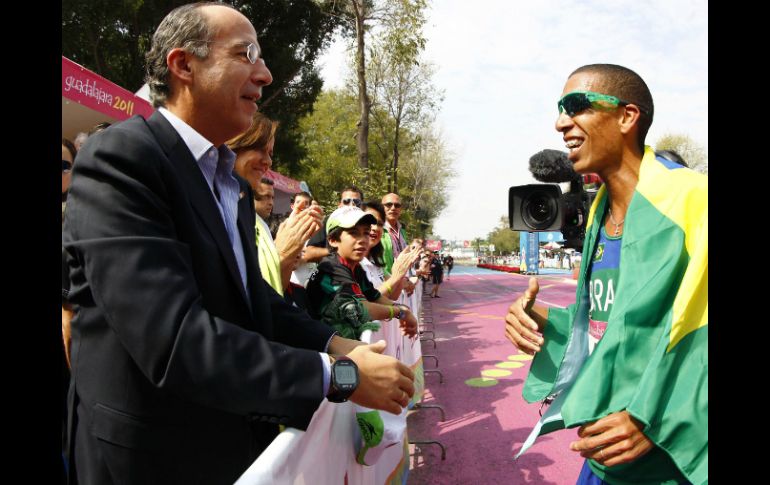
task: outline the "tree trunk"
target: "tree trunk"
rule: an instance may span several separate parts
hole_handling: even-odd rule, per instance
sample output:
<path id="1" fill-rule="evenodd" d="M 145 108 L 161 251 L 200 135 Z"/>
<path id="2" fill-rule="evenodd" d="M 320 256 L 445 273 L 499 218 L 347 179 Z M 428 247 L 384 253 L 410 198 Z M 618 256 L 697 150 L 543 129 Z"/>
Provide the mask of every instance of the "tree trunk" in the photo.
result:
<path id="1" fill-rule="evenodd" d="M 358 96 L 360 111 L 360 118 L 358 123 L 357 140 L 357 144 L 359 159 L 359 166 L 362 168 L 368 168 L 368 144 L 369 122 L 370 103 L 367 95 L 367 88 L 365 66 L 365 39 L 364 35 L 365 19 L 365 7 L 362 0 L 354 0 L 353 4 L 356 20 L 356 28 L 357 50 L 356 58 L 357 62 L 358 88 Z"/>
<path id="2" fill-rule="evenodd" d="M 400 124 L 397 119 L 396 123 L 394 139 L 393 155 L 392 172 L 392 181 L 393 185 L 392 192 L 394 193 L 398 193 L 398 170 L 399 158 Z"/>

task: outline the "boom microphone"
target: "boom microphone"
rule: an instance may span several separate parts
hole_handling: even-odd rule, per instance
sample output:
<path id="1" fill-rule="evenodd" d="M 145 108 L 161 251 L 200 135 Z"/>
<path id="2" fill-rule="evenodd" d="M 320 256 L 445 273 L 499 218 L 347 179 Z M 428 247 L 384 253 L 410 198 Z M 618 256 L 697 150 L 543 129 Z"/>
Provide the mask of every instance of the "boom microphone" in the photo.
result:
<path id="1" fill-rule="evenodd" d="M 552 183 L 558 183 L 580 181 L 580 175 L 574 169 L 565 152 L 549 149 L 545 149 L 532 156 L 529 161 L 529 169 L 534 178 L 541 182 Z"/>

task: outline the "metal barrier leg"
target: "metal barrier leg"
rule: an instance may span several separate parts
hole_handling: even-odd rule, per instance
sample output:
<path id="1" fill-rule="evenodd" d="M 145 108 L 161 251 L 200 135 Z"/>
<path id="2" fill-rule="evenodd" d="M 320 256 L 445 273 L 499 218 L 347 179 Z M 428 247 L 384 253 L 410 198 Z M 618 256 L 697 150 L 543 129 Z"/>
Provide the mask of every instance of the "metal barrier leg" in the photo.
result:
<path id="1" fill-rule="evenodd" d="M 433 405 L 417 403 L 414 406 L 414 408 L 421 409 L 426 408 L 435 409 L 439 409 L 441 413 L 441 420 L 442 422 L 446 420 L 445 417 L 445 412 L 442 406 L 438 405 Z"/>
<path id="2" fill-rule="evenodd" d="M 424 369 L 424 374 L 433 373 L 438 373 L 440 377 L 440 383 L 443 383 L 443 374 L 438 370 L 432 370 Z"/>
<path id="3" fill-rule="evenodd" d="M 431 341 L 433 344 L 434 345 L 434 349 L 436 348 L 436 344 L 434 339 L 428 338 L 420 338 L 421 343 L 422 342 Z"/>
<path id="4" fill-rule="evenodd" d="M 429 354 L 423 354 L 422 356 L 424 360 L 427 357 L 435 359 L 436 364 L 436 368 L 438 368 L 439 364 L 439 360 L 438 360 L 437 356 Z"/>
<path id="5" fill-rule="evenodd" d="M 429 440 L 411 441 L 410 439 L 409 443 L 412 444 L 418 445 L 425 444 L 434 444 L 438 445 L 441 449 L 441 457 L 442 461 L 444 461 L 446 456 L 446 451 L 444 445 L 439 442 L 440 441 L 433 440 Z"/>

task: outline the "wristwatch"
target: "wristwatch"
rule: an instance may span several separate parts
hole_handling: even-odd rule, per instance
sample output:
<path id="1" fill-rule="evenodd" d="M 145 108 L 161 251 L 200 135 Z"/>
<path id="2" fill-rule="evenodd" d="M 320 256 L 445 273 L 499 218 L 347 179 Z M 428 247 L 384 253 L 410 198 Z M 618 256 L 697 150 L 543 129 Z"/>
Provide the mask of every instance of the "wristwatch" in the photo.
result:
<path id="1" fill-rule="evenodd" d="M 342 356 L 335 359 L 331 366 L 331 375 L 329 392 L 327 398 L 330 402 L 339 403 L 346 402 L 356 389 L 359 383 L 359 376 L 357 366 L 353 360 L 346 356 Z"/>

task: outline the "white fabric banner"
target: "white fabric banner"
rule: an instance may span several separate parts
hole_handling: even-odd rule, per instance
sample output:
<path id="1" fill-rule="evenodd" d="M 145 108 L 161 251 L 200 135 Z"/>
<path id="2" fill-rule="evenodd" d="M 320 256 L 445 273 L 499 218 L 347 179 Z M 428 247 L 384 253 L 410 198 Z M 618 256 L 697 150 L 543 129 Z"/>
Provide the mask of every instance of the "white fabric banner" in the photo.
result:
<path id="1" fill-rule="evenodd" d="M 361 436 L 356 420 L 355 404 L 349 402 L 337 404 L 324 400 L 317 411 L 305 432 L 290 427 L 280 434 L 238 480 L 235 485 L 261 485 L 284 484 L 302 485 L 321 484 L 352 484 L 361 485 L 406 484 L 409 467 L 406 421 L 407 408 L 397 417 L 390 415 L 383 421 L 395 432 L 385 433 L 390 442 L 366 451 L 366 461 L 374 463 L 370 466 L 361 465 L 356 460 L 357 451 L 361 446 Z M 383 339 L 388 343 L 384 353 L 398 358 L 414 370 L 416 363 L 413 359 L 415 343 L 419 355 L 419 338 L 411 339 L 402 336 L 397 320 L 385 321 L 377 332 L 365 331 L 360 340 L 370 343 Z M 403 346 L 409 347 L 410 351 L 404 351 Z M 393 417 L 400 422 L 395 425 Z"/>

